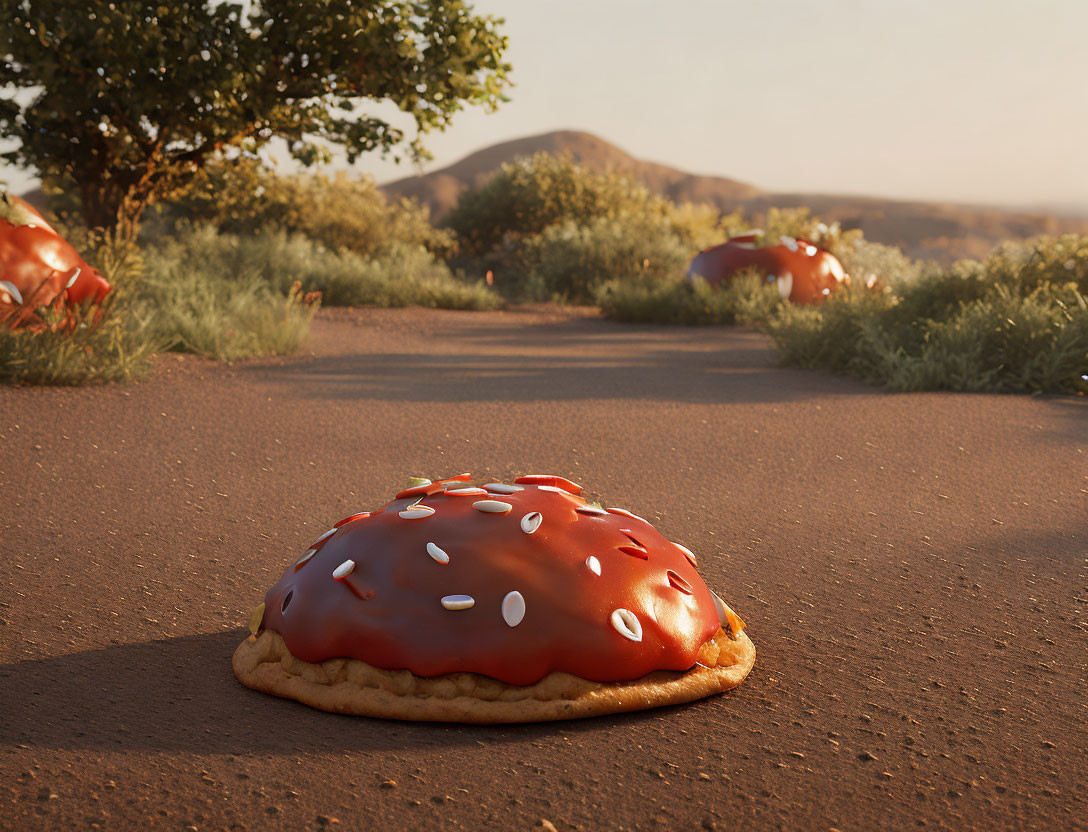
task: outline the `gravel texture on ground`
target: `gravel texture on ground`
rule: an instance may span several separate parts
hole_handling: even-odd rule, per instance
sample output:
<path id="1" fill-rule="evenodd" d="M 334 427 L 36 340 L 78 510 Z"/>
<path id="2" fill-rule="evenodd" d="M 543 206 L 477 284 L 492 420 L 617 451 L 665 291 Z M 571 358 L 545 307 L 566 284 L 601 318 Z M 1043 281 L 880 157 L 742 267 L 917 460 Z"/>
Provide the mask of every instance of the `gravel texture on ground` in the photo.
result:
<path id="1" fill-rule="evenodd" d="M 766 338 L 746 331 L 622 326 L 598 320 L 585 310 L 541 309 L 491 313 L 403 310 L 322 311 L 304 356 L 228 366 L 170 354 L 145 384 L 77 389 L 0 388 L 0 830 L 263 829 L 670 830 L 1077 829 L 1088 815 L 1088 568 L 1088 400 L 935 394 L 894 395 L 825 374 L 778 369 Z M 492 727 L 403 723 L 336 716 L 249 690 L 234 680 L 230 660 L 254 604 L 317 535 L 345 515 L 380 505 L 412 475 L 438 477 L 468 471 L 500 481 L 521 473 L 560 473 L 644 517 L 698 554 L 701 574 L 742 616 L 759 653 L 754 671 L 736 691 L 684 706 L 574 722 Z"/>

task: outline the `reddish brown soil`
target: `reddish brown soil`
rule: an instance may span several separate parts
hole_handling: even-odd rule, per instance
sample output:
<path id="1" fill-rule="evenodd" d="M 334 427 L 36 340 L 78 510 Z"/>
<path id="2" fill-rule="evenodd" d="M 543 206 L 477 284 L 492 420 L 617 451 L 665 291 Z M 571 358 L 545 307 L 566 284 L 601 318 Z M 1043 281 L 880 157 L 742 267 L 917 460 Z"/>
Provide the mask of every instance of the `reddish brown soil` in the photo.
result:
<path id="1" fill-rule="evenodd" d="M 1088 401 L 1059 398 L 885 394 L 849 379 L 778 369 L 762 336 L 730 330 L 623 327 L 565 311 L 479 314 L 407 310 L 321 314 L 307 356 L 228 367 L 166 356 L 153 379 L 140 385 L 91 389 L 0 389 L 0 829 L 531 829 L 546 818 L 558 829 L 1084 829 L 1088 733 Z M 754 672 L 737 691 L 688 706 L 578 722 L 494 728 L 397 723 L 334 716 L 248 690 L 233 680 L 230 657 L 251 607 L 313 538 L 341 516 L 380 504 L 411 475 L 446 475 L 466 470 L 497 479 L 527 471 L 566 474 L 653 522 L 700 555 L 703 576 L 743 615 L 760 652 Z"/>

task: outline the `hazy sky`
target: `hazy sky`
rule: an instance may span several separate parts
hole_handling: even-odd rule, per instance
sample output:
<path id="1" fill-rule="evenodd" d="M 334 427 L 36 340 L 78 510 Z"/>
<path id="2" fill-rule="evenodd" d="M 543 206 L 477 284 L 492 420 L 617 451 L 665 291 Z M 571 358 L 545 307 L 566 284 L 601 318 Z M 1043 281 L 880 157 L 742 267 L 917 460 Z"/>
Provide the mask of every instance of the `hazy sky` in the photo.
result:
<path id="1" fill-rule="evenodd" d="M 1010 204 L 1076 204 L 1088 209 L 1088 0 L 772 0 L 740 2 L 710 0 L 476 0 L 476 10 L 506 17 L 514 82 L 510 102 L 491 115 L 465 110 L 447 133 L 430 138 L 434 169 L 494 142 L 562 128 L 592 131 L 636 156 L 700 173 L 730 176 L 770 189 L 853 193 Z M 355 166 L 383 181 L 412 171 L 371 157 Z"/>

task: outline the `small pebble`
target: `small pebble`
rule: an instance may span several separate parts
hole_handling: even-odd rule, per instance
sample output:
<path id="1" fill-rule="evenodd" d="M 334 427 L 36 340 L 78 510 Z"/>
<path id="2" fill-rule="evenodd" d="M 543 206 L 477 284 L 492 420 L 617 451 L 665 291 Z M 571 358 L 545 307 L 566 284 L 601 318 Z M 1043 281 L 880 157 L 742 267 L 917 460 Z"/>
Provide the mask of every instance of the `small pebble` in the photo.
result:
<path id="1" fill-rule="evenodd" d="M 559 832 L 554 825 L 550 820 L 542 818 L 537 825 L 547 832 Z"/>
<path id="2" fill-rule="evenodd" d="M 862 761 L 874 761 L 878 758 L 869 751 L 863 751 L 857 755 L 858 759 Z"/>
<path id="3" fill-rule="evenodd" d="M 396 781 L 390 779 L 381 782 L 379 787 L 386 789 L 393 789 L 397 787 Z"/>

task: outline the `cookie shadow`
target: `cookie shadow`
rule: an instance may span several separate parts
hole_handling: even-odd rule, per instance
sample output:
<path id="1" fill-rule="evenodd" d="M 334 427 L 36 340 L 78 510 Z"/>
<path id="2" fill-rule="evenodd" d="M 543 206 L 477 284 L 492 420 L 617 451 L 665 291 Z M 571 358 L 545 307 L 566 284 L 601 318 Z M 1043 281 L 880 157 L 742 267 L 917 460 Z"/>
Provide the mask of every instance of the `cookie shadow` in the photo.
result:
<path id="1" fill-rule="evenodd" d="M 312 751 L 375 751 L 436 748 L 521 742 L 555 734 L 596 733 L 666 716 L 671 709 L 551 723 L 491 726 L 404 722 L 335 715 L 248 689 L 235 680 L 230 663 L 232 652 L 246 634 L 240 630 L 156 640 L 0 665 L 0 696 L 7 714 L 0 722 L 0 744 L 60 749 L 167 751 L 198 753 L 294 753 Z"/>

